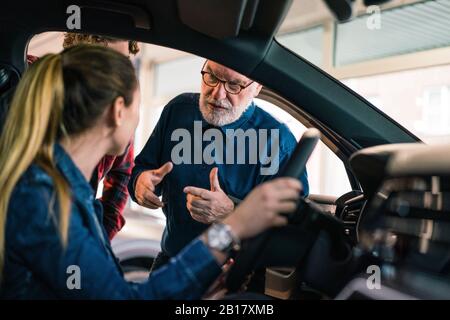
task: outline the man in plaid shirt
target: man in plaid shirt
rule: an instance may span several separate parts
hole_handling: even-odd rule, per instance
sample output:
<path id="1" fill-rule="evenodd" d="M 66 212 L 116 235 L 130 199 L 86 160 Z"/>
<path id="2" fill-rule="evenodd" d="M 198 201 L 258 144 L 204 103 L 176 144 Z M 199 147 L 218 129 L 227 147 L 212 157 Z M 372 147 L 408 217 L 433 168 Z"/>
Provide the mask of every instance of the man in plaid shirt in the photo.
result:
<path id="1" fill-rule="evenodd" d="M 128 193 L 127 186 L 134 164 L 134 151 L 133 142 L 130 142 L 126 152 L 121 156 L 105 156 L 97 166 L 90 181 L 92 188 L 96 191 L 99 183 L 104 177 L 102 196 L 100 199 L 103 207 L 103 225 L 110 240 L 119 232 L 125 223 L 123 212 L 128 199 Z"/>
<path id="2" fill-rule="evenodd" d="M 110 241 L 125 224 L 125 220 L 123 214 L 129 195 L 127 187 L 134 164 L 134 148 L 133 141 L 131 141 L 125 153 L 121 156 L 106 156 L 100 161 L 93 174 L 90 183 L 93 189 L 97 190 L 99 183 L 103 178 L 103 188 L 102 195 L 100 199 L 103 207 L 103 224 Z M 63 47 L 67 48 L 74 45 L 82 43 L 103 45 L 111 48 L 129 57 L 131 54 L 135 55 L 140 51 L 136 41 L 128 41 L 101 36 L 70 33 L 65 33 Z"/>

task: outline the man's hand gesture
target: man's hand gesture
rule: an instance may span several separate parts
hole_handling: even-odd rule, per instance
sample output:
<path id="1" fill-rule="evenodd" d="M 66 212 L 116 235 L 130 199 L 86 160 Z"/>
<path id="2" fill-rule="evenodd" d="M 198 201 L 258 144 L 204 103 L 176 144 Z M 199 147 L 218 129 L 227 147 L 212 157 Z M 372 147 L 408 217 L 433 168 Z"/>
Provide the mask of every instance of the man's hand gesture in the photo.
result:
<path id="1" fill-rule="evenodd" d="M 187 207 L 193 219 L 206 224 L 214 223 L 214 221 L 222 219 L 232 212 L 234 208 L 234 204 L 230 198 L 224 193 L 220 186 L 218 176 L 218 168 L 213 168 L 210 173 L 210 190 L 189 186 L 184 188 L 184 191 L 187 195 Z"/>

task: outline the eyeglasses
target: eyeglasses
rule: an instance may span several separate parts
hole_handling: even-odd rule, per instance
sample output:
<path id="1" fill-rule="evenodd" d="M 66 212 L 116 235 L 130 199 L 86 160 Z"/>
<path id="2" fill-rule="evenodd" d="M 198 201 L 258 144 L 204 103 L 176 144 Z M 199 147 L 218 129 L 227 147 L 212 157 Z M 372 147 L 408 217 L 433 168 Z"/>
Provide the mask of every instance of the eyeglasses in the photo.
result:
<path id="1" fill-rule="evenodd" d="M 216 77 L 213 73 L 202 70 L 201 72 L 203 81 L 206 85 L 212 87 L 216 87 L 221 83 L 223 84 L 226 91 L 231 94 L 238 94 L 252 84 L 255 81 L 252 81 L 246 85 L 244 86 L 234 82 L 222 80 Z"/>

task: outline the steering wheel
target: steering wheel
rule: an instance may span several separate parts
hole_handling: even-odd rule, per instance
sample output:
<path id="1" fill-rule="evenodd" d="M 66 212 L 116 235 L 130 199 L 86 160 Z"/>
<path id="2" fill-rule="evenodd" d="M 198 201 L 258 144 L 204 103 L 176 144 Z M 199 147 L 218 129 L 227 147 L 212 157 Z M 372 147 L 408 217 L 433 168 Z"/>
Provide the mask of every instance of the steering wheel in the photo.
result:
<path id="1" fill-rule="evenodd" d="M 264 262 L 264 252 L 267 252 L 268 246 L 275 241 L 272 241 L 282 235 L 291 234 L 289 231 L 296 226 L 299 226 L 306 217 L 305 209 L 309 208 L 309 204 L 305 199 L 301 199 L 296 211 L 288 216 L 289 225 L 281 228 L 273 228 L 266 231 L 253 238 L 243 241 L 241 249 L 235 258 L 235 263 L 231 266 L 226 279 L 226 286 L 230 292 L 234 292 L 240 288 L 244 282 L 248 274 Z M 316 129 L 309 129 L 304 133 L 281 175 L 281 176 L 299 178 L 302 173 L 305 169 L 306 163 L 313 151 L 320 137 L 320 132 Z M 305 254 L 306 252 L 300 248 L 294 248 L 300 251 L 293 255 L 299 257 L 299 252 Z M 307 235 L 308 232 L 303 233 L 296 230 L 293 234 L 300 234 Z M 276 248 L 272 252 L 277 252 Z M 296 241 L 292 243 L 300 243 Z"/>
<path id="2" fill-rule="evenodd" d="M 278 266 L 297 265 L 304 256 L 308 253 L 309 249 L 315 241 L 317 232 L 316 228 L 308 228 L 309 223 L 301 222 L 295 219 L 288 218 L 289 224 L 286 226 L 269 229 L 253 238 L 243 241 L 240 249 L 238 253 L 234 258 L 235 262 L 231 267 L 227 275 L 225 283 L 229 292 L 234 292 L 240 289 L 248 276 L 254 270 L 266 266 Z M 305 209 L 300 205 L 296 212 L 296 216 L 301 216 Z"/>

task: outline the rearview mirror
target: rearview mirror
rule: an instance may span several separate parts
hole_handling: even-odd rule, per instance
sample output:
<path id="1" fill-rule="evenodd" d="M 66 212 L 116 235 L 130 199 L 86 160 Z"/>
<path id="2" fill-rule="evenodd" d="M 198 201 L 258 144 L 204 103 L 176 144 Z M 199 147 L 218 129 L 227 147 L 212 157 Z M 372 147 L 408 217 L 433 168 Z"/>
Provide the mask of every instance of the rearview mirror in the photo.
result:
<path id="1" fill-rule="evenodd" d="M 348 20 L 352 17 L 353 11 L 353 5 L 356 0 L 324 0 L 324 1 L 332 13 L 336 18 L 340 22 L 344 22 Z M 365 6 L 380 5 L 387 2 L 392 0 L 364 0 L 363 3 Z"/>

